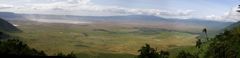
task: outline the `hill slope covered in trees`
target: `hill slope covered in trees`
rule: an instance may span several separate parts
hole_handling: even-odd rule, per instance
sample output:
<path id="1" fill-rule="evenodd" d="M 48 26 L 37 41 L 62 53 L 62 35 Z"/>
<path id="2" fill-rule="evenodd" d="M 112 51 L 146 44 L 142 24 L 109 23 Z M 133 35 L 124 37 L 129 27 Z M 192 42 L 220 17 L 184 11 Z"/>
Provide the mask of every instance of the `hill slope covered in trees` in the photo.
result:
<path id="1" fill-rule="evenodd" d="M 0 19 L 0 30 L 10 32 L 19 32 L 20 30 L 16 27 L 10 23 L 1 18 Z"/>

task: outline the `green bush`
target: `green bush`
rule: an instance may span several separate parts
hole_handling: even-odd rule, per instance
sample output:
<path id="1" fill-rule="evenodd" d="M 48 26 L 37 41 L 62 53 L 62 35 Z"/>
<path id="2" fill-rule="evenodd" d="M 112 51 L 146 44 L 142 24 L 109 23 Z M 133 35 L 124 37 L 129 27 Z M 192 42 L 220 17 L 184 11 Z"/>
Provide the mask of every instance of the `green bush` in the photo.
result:
<path id="1" fill-rule="evenodd" d="M 72 53 L 66 55 L 62 53 L 58 53 L 57 56 L 64 58 L 76 58 L 76 55 L 73 53 Z"/>
<path id="2" fill-rule="evenodd" d="M 42 51 L 38 51 L 35 49 L 31 48 L 25 44 L 21 41 L 17 39 L 9 39 L 7 40 L 1 40 L 0 43 L 0 55 L 10 55 L 25 56 L 46 56 L 46 54 Z"/>
<path id="3" fill-rule="evenodd" d="M 237 27 L 231 30 L 227 30 L 224 32 L 218 35 L 214 38 L 213 37 L 213 41 L 210 45 L 206 53 L 205 57 L 208 58 L 239 58 L 240 56 L 240 49 L 239 51 L 240 47 L 239 45 L 240 43 L 240 27 Z"/>
<path id="4" fill-rule="evenodd" d="M 197 55 L 193 55 L 190 53 L 183 51 L 182 51 L 178 53 L 177 58 L 199 58 Z"/>
<path id="5" fill-rule="evenodd" d="M 19 40 L 18 39 L 20 38 L 12 36 L 7 34 L 3 32 L 0 32 L 0 55 L 5 55 L 20 56 L 47 56 L 44 51 L 39 51 L 33 48 L 31 48 L 26 44 Z M 73 53 L 72 53 L 65 55 L 61 53 L 57 54 L 59 55 L 55 55 L 63 58 L 76 58 L 76 55 Z"/>
<path id="6" fill-rule="evenodd" d="M 144 46 L 139 50 L 138 50 L 140 53 L 140 55 L 138 55 L 138 58 L 168 58 L 169 56 L 169 52 L 165 51 L 162 51 L 158 53 L 156 49 L 152 48 L 151 48 L 149 44 L 147 44 Z"/>

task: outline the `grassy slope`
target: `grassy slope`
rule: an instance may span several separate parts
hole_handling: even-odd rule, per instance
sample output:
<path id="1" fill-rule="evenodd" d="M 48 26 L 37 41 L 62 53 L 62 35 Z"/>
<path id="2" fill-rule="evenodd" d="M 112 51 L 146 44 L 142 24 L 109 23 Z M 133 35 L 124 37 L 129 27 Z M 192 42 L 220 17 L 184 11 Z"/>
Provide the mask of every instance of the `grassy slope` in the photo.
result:
<path id="1" fill-rule="evenodd" d="M 72 52 L 77 53 L 81 56 L 88 57 L 101 58 L 108 57 L 105 55 L 111 55 L 113 56 L 108 56 L 109 58 L 116 57 L 114 56 L 119 57 L 123 55 L 130 58 L 134 55 L 138 54 L 137 50 L 146 43 L 148 43 L 153 47 L 155 47 L 159 49 L 167 50 L 167 49 L 179 47 L 184 46 L 193 46 L 195 43 L 195 37 L 198 35 L 194 35 L 187 33 L 171 31 L 164 31 L 160 29 L 157 29 L 147 28 L 143 30 L 138 28 L 124 27 L 112 26 L 90 25 L 81 25 L 55 24 L 39 23 L 33 22 L 35 23 L 31 23 L 27 22 L 29 23 L 15 23 L 21 25 L 17 28 L 19 28 L 25 32 L 17 34 L 15 35 L 22 37 L 25 42 L 32 47 L 35 48 L 45 51 L 50 55 L 61 52 L 68 53 Z"/>

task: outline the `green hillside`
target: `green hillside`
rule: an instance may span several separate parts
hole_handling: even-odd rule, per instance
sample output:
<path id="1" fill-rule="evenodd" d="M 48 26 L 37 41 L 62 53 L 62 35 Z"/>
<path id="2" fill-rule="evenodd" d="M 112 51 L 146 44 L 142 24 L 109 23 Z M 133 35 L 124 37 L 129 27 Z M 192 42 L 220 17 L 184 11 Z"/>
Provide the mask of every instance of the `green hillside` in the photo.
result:
<path id="1" fill-rule="evenodd" d="M 170 51 L 174 51 L 175 55 L 182 55 L 178 53 L 180 52 L 181 51 L 185 51 L 191 55 L 194 55 L 198 57 L 199 58 L 239 58 L 240 56 L 240 45 L 239 47 L 240 41 L 240 26 L 238 21 L 237 23 L 235 23 L 229 27 L 225 30 L 221 32 L 212 38 L 210 38 L 210 40 L 203 42 L 200 41 L 200 47 L 191 47 L 181 48 L 173 49 Z M 182 57 L 188 57 L 189 55 L 184 54 L 186 55 Z M 178 56 L 173 57 L 175 58 Z M 179 51 L 179 52 L 175 52 L 178 51 Z"/>
<path id="2" fill-rule="evenodd" d="M 1 18 L 0 19 L 0 30 L 8 32 L 20 32 L 20 30 L 10 23 L 5 20 Z"/>

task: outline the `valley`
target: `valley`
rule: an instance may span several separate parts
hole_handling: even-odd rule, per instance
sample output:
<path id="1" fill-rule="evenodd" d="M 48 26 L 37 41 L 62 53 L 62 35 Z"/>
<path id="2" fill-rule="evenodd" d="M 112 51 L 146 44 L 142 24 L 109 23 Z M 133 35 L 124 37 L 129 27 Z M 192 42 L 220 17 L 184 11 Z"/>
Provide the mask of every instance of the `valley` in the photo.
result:
<path id="1" fill-rule="evenodd" d="M 108 23 L 103 23 L 87 24 L 80 25 L 82 24 L 73 24 L 51 23 L 47 23 L 31 21 L 12 21 L 10 22 L 19 25 L 18 28 L 22 30 L 24 32 L 15 34 L 17 36 L 21 37 L 24 42 L 25 42 L 31 47 L 41 50 L 46 51 L 46 53 L 50 55 L 55 55 L 53 54 L 61 52 L 64 53 L 68 53 L 73 52 L 87 57 L 87 56 L 83 54 L 86 54 L 90 56 L 101 54 L 115 54 L 119 55 L 123 54 L 130 55 L 129 57 L 132 55 L 137 55 L 138 53 L 138 49 L 143 45 L 147 43 L 152 45 L 151 46 L 158 49 L 159 50 L 167 50 L 180 47 L 187 46 L 194 46 L 196 41 L 197 34 L 186 32 L 177 31 L 158 28 L 144 26 L 126 25 L 118 24 L 114 24 L 108 25 Z"/>
<path id="2" fill-rule="evenodd" d="M 90 58 L 240 58 L 240 6 L 237 0 L 187 0 L 19 0 L 15 1 L 9 0 L 0 0 L 0 56 L 13 57 L 20 57 L 43 58 Z"/>

